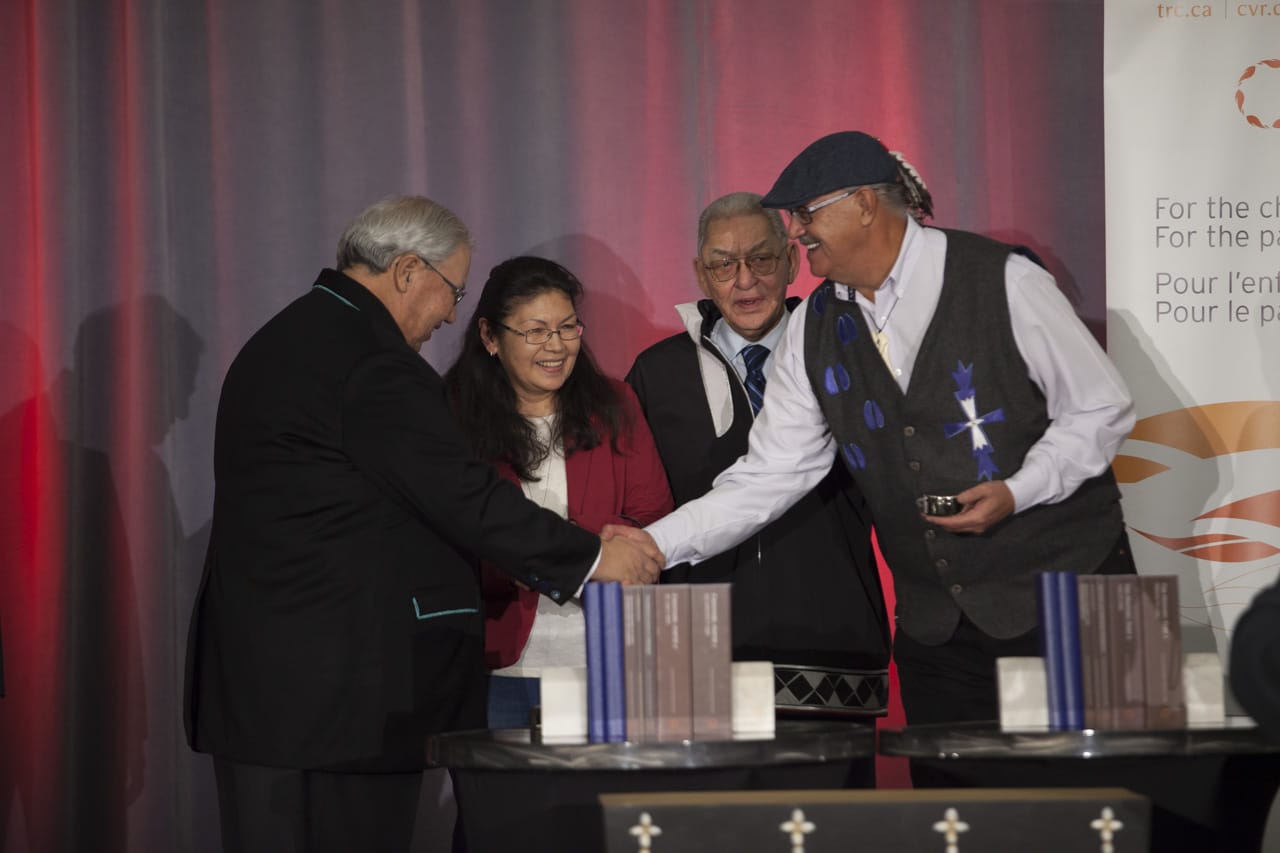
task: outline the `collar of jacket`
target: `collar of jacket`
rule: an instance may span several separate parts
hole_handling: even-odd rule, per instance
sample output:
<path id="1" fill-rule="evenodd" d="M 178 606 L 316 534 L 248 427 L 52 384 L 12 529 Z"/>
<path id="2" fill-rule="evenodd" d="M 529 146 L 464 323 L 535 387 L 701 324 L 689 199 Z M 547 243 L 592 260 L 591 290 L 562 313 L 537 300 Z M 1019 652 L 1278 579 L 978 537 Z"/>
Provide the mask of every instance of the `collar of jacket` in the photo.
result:
<path id="1" fill-rule="evenodd" d="M 402 332 L 391 313 L 378 297 L 362 284 L 340 272 L 326 267 L 320 273 L 312 288 L 313 292 L 322 292 L 325 298 L 334 299 L 361 313 L 374 328 L 380 339 L 398 341 L 401 346 L 409 347 Z"/>
<path id="2" fill-rule="evenodd" d="M 704 299 L 696 301 L 675 306 L 687 333 L 693 341 L 704 392 L 717 438 L 728 432 L 733 422 L 733 386 L 741 387 L 741 382 L 730 361 L 734 354 L 720 352 L 711 339 L 710 335 L 715 322 L 723 316 L 712 300 Z M 793 312 L 803 299 L 793 296 L 786 299 L 787 313 Z"/>

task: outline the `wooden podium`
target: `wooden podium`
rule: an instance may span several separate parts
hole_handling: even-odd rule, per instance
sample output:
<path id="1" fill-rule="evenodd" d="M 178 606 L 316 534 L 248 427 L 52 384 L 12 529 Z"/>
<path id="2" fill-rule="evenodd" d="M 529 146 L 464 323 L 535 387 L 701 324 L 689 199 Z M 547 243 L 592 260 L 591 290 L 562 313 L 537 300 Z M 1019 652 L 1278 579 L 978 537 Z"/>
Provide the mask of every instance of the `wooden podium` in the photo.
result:
<path id="1" fill-rule="evenodd" d="M 1091 789 L 1038 789 L 724 792 L 602 795 L 607 853 L 632 853 L 650 849 L 664 853 L 704 853 L 711 850 L 776 852 L 789 851 L 940 851 L 950 849 L 988 853 L 1071 853 L 1103 849 L 1108 841 L 1115 851 L 1148 851 L 1150 804 L 1145 798 L 1115 787 Z"/>

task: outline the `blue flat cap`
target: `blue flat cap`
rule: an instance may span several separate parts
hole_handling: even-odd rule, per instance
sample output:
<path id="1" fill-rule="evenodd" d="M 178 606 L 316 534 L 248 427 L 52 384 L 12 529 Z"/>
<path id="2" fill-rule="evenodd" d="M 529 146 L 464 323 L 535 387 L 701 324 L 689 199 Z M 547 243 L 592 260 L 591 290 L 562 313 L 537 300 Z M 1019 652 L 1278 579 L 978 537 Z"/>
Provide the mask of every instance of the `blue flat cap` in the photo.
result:
<path id="1" fill-rule="evenodd" d="M 879 140 L 861 131 L 844 131 L 825 136 L 812 143 L 790 162 L 761 202 L 763 207 L 791 210 L 819 196 L 844 188 L 897 181 L 900 166 Z"/>

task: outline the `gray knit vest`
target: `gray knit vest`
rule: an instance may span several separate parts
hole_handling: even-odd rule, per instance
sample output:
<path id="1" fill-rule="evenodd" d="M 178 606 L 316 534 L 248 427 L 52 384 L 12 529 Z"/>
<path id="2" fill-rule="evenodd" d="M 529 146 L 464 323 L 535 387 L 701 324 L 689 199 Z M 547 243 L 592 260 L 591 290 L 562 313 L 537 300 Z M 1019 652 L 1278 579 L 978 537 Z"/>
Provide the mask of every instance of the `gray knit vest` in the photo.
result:
<path id="1" fill-rule="evenodd" d="M 922 521 L 914 500 L 924 494 L 953 495 L 985 479 L 1004 479 L 1018 470 L 1026 453 L 1050 424 L 1043 395 L 1030 379 L 1014 339 L 1005 289 L 1005 263 L 1013 248 L 968 232 L 949 231 L 942 292 L 915 362 L 908 390 L 904 395 L 876 349 L 857 302 L 837 298 L 833 283 L 826 281 L 809 297 L 804 359 L 810 381 L 844 461 L 869 502 L 882 551 L 894 577 L 899 627 L 923 644 L 941 644 L 951 637 L 963 613 L 986 634 L 1004 640 L 1027 632 L 1036 625 L 1034 575 L 1048 570 L 1095 572 L 1124 530 L 1118 489 L 1110 470 L 1084 483 L 1066 500 L 1013 514 L 983 535 L 954 535 Z"/>

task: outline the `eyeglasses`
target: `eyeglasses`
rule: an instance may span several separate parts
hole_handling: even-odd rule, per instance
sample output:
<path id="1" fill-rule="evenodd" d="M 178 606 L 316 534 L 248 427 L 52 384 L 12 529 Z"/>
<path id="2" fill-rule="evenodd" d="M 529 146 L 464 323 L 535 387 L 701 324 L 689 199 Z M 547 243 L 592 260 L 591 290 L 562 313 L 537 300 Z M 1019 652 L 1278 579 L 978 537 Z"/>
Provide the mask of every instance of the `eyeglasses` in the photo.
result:
<path id="1" fill-rule="evenodd" d="M 429 269 L 436 273 L 450 289 L 453 295 L 454 306 L 459 304 L 465 296 L 465 285 L 461 287 L 456 285 L 427 259 L 420 255 L 416 255 Z"/>
<path id="2" fill-rule="evenodd" d="M 711 262 L 702 264 L 714 280 L 721 282 L 726 282 L 735 278 L 738 274 L 739 264 L 745 264 L 754 275 L 765 276 L 772 274 L 777 268 L 780 255 L 774 254 L 755 254 L 743 257 L 728 257 L 718 258 Z"/>
<path id="3" fill-rule="evenodd" d="M 537 346 L 548 343 L 553 335 L 558 336 L 562 342 L 575 340 L 581 337 L 586 326 L 580 322 L 563 325 L 555 329 L 539 327 L 521 331 L 500 323 L 496 324 L 512 333 L 523 337 L 528 344 Z"/>
<path id="4" fill-rule="evenodd" d="M 790 215 L 795 218 L 803 225 L 807 225 L 812 222 L 814 213 L 823 208 L 854 195 L 861 187 L 856 187 L 812 205 L 795 207 L 789 211 Z"/>

